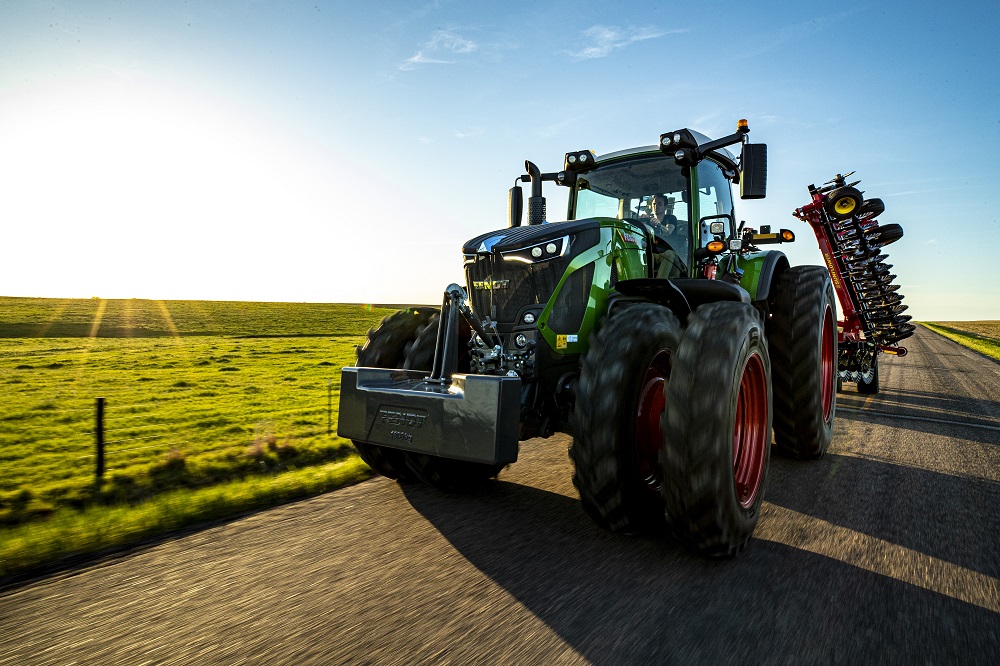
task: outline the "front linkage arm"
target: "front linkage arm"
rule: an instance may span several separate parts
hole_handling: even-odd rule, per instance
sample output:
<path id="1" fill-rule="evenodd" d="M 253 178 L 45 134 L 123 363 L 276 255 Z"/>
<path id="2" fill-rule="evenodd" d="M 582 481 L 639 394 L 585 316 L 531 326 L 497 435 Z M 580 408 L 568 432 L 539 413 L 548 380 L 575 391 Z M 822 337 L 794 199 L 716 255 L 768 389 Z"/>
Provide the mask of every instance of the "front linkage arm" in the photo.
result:
<path id="1" fill-rule="evenodd" d="M 460 339 L 458 316 L 463 316 L 482 341 L 497 348 L 501 343 L 491 322 L 487 325 L 479 319 L 467 304 L 468 296 L 464 288 L 453 283 L 445 291 L 439 322 L 433 366 L 428 382 L 450 384 L 457 369 Z"/>

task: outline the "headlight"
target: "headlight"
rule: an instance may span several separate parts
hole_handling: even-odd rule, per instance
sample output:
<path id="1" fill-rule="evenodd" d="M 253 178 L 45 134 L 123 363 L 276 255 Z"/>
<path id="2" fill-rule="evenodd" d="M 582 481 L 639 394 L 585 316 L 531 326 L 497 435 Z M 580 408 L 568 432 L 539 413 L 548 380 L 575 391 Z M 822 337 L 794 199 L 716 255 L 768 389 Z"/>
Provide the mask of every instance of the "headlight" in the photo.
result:
<path id="1" fill-rule="evenodd" d="M 533 263 L 550 260 L 565 254 L 569 247 L 570 243 L 570 236 L 565 236 L 558 239 L 544 241 L 535 245 L 520 249 L 501 253 L 504 260 L 523 263 Z"/>

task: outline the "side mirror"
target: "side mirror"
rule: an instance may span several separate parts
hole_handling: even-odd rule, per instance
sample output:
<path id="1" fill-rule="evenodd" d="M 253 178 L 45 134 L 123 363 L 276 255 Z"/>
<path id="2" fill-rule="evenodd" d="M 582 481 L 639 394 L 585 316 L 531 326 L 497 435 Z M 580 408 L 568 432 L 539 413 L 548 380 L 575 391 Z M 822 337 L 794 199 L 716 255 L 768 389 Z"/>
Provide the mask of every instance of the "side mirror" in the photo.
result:
<path id="1" fill-rule="evenodd" d="M 521 225 L 523 210 L 523 194 L 521 188 L 516 185 L 509 190 L 508 199 L 508 227 L 516 227 Z"/>
<path id="2" fill-rule="evenodd" d="M 747 143 L 742 146 L 740 192 L 741 199 L 760 199 L 766 197 L 767 164 L 767 144 L 751 144 Z"/>

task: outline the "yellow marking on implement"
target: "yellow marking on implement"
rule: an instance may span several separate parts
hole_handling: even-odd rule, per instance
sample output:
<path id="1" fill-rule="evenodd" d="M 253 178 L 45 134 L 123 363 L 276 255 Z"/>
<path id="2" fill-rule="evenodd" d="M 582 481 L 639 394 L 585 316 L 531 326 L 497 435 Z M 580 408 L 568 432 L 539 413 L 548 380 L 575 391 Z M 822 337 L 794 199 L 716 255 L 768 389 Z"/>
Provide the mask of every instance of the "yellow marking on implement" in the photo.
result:
<path id="1" fill-rule="evenodd" d="M 980 607 L 1000 614 L 1000 580 L 973 570 L 882 539 L 768 502 L 764 502 L 764 511 L 755 537 L 834 559 L 870 572 L 881 575 Z"/>
<path id="2" fill-rule="evenodd" d="M 835 287 L 839 289 L 840 287 L 840 281 L 835 267 L 831 256 L 827 254 L 824 254 L 824 258 Z"/>
<path id="3" fill-rule="evenodd" d="M 567 349 L 567 335 L 557 335 L 556 346 L 557 349 Z"/>

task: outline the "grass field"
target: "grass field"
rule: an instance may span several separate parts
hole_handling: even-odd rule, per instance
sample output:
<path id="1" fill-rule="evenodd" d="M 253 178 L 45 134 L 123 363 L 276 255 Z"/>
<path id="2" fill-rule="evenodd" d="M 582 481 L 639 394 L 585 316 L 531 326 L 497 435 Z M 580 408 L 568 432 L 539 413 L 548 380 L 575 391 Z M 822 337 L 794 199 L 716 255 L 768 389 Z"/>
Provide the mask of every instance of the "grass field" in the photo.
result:
<path id="1" fill-rule="evenodd" d="M 994 320 L 982 321 L 925 322 L 922 325 L 946 337 L 996 360 L 1000 360 L 1000 321 Z"/>
<path id="2" fill-rule="evenodd" d="M 366 476 L 347 441 L 335 436 L 340 368 L 354 362 L 355 346 L 363 341 L 365 331 L 394 310 L 367 306 L 299 304 L 124 300 L 119 301 L 0 298 L 0 492 L 0 571 L 34 561 L 31 553 L 67 552 L 46 546 L 45 525 L 59 525 L 70 552 L 109 542 L 70 536 L 88 531 L 73 523 L 83 510 L 96 525 L 114 507 L 130 507 L 135 516 L 167 494 L 174 498 L 165 530 L 178 526 L 176 506 L 191 503 L 190 520 L 218 517 L 219 511 L 199 509 L 198 497 L 252 498 L 213 503 L 231 510 L 259 506 L 253 479 L 285 478 L 280 494 L 267 489 L 263 496 L 286 497 L 330 487 L 330 479 L 309 471 L 337 466 L 337 478 Z M 105 397 L 106 470 L 102 483 L 95 483 L 95 398 Z M 128 540 L 128 531 L 113 530 L 115 544 Z M 17 557 L 3 545 L 20 544 Z M 148 520 L 139 535 L 151 533 Z"/>

